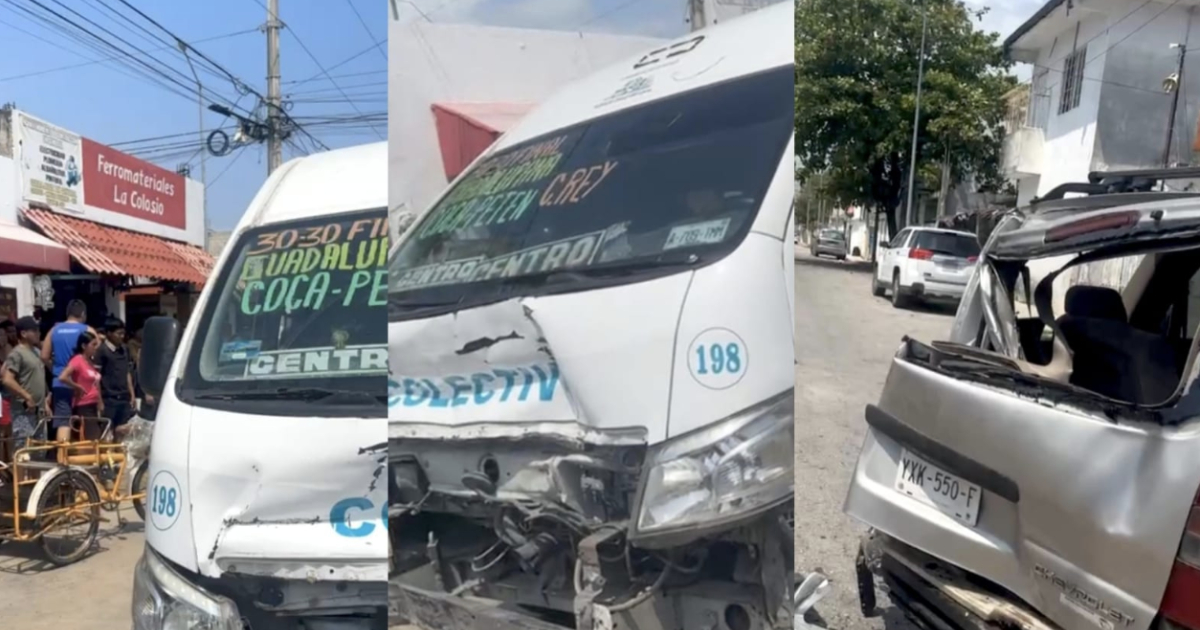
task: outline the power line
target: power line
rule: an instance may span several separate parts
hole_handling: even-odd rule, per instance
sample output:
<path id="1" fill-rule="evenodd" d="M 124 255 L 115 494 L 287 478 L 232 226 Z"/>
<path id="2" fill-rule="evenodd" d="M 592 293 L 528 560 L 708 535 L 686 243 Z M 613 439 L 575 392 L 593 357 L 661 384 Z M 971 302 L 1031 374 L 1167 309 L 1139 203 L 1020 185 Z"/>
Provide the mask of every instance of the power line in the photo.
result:
<path id="1" fill-rule="evenodd" d="M 58 0 L 51 0 L 79 18 L 83 21 L 94 26 L 109 36 L 134 50 L 137 54 L 132 53 L 99 34 L 90 28 L 48 6 L 39 0 L 27 0 L 33 5 L 69 26 L 74 32 L 56 23 L 51 18 L 39 14 L 25 7 L 13 5 L 17 8 L 51 25 L 74 39 L 101 51 L 113 50 L 126 60 L 126 65 L 158 86 L 182 97 L 193 100 L 194 96 L 192 87 L 193 79 L 151 54 Z M 200 85 L 201 92 L 207 91 L 211 95 L 207 100 L 234 103 L 228 98 L 211 90 L 206 90 Z M 164 68 L 183 78 L 183 81 L 165 72 Z"/>
<path id="2" fill-rule="evenodd" d="M 119 60 L 121 56 L 110 56 L 105 58 L 83 62 L 78 64 L 72 64 L 5 77 L 0 77 L 0 82 L 4 82 L 40 76 L 57 72 L 85 67 L 108 62 Z M 197 43 L 209 42 L 258 32 L 258 29 L 247 29 L 197 40 Z M 33 35 L 1 20 L 0 23 L 31 36 Z M 173 46 L 154 49 L 151 51 L 160 51 L 174 49 Z M 50 46 L 55 44 L 46 41 Z"/>
<path id="3" fill-rule="evenodd" d="M 1182 0 L 1175 0 L 1120 39 L 1106 47 L 1098 54 L 1085 59 L 1083 66 L 1084 70 L 1091 64 L 1106 54 L 1160 17 L 1167 11 L 1177 5 Z M 1156 93 L 1161 93 L 1151 90 L 1102 79 L 1083 77 L 1084 80 L 1096 81 L 1137 90 L 1143 90 Z M 1113 25 L 1116 25 L 1153 0 L 1147 0 L 1132 12 L 1124 16 Z M 1061 74 L 1065 71 L 1034 64 L 1035 68 L 1041 68 Z M 1085 47 L 1107 31 L 1103 31 L 1085 42 L 1083 46 Z M 1060 83 L 1055 83 L 1046 87 L 1047 91 L 1051 90 Z"/>
<path id="4" fill-rule="evenodd" d="M 384 42 L 378 42 L 329 67 L 328 71 L 324 70 L 308 78 L 293 82 L 297 85 L 301 85 L 316 80 L 325 80 L 332 81 L 336 75 L 330 75 L 328 72 L 343 66 L 367 54 L 376 49 L 381 48 Z M 378 72 L 387 72 L 386 69 Z"/>
<path id="5" fill-rule="evenodd" d="M 385 62 L 387 61 L 387 54 L 382 49 L 381 43 L 375 36 L 372 30 L 371 30 L 354 4 L 352 0 L 345 0 L 346 3 L 357 18 L 359 22 L 367 33 L 369 38 L 378 46 L 375 49 L 380 51 L 380 53 L 383 57 Z"/>
<path id="6" fill-rule="evenodd" d="M 376 70 L 352 73 L 333 75 L 333 78 L 349 78 L 381 74 L 386 74 L 388 69 L 382 69 L 380 70 Z M 316 79 L 309 78 L 311 79 L 299 80 L 282 81 L 282 85 L 299 84 L 305 83 Z M 367 52 L 375 48 L 374 46 L 367 49 Z M 327 80 L 322 78 L 321 80 Z"/>
<path id="7" fill-rule="evenodd" d="M 55 30 L 76 43 L 102 55 L 108 54 L 108 50 L 102 48 L 93 42 L 84 39 L 79 35 L 41 15 L 26 8 L 10 3 L 0 5 L 24 13 L 18 15 L 47 30 Z M 147 82 L 176 95 L 184 96 L 189 99 L 193 98 L 143 71 L 125 64 L 119 63 L 124 55 L 119 55 L 113 60 L 118 61 L 119 67 L 109 67 L 113 71 L 136 80 Z M 6 22 L 0 22 L 13 29 L 57 49 L 64 49 L 63 46 L 38 35 Z M 77 56 L 92 62 L 98 61 L 94 58 L 69 48 L 64 48 L 69 52 Z M 102 60 L 98 63 L 108 63 Z"/>
<path id="8" fill-rule="evenodd" d="M 342 91 L 337 81 L 331 78 L 328 71 L 306 45 L 297 33 L 289 26 L 284 23 L 285 28 L 290 32 L 302 49 L 318 68 L 325 77 L 340 91 Z M 282 23 L 278 15 L 269 9 L 259 0 L 253 0 L 261 7 L 266 10 L 272 19 Z M 343 91 L 342 95 L 355 111 L 361 113 L 357 106 Z M 384 140 L 383 136 L 376 131 L 376 134 L 380 140 Z M 376 47 L 380 47 L 381 43 L 376 41 Z"/>
<path id="9" fill-rule="evenodd" d="M 237 154 L 224 169 L 217 174 L 208 184 L 206 189 L 206 193 L 212 189 L 213 185 L 237 163 L 241 156 L 245 154 L 248 151 L 244 148 L 237 153 Z"/>
<path id="10" fill-rule="evenodd" d="M 172 78 L 161 70 L 137 58 L 96 34 L 50 8 L 38 0 L 27 0 L 38 6 L 105 44 L 124 53 L 132 60 L 136 61 L 148 69 L 186 90 L 192 89 L 189 84 L 193 79 L 177 69 L 154 56 L 72 8 L 66 5 L 60 0 L 51 0 L 79 18 L 104 32 L 111 37 L 131 48 L 139 54 L 182 77 L 183 82 Z M 215 92 L 208 90 L 217 99 L 231 103 L 234 101 Z M 205 89 L 202 85 L 198 87 L 202 93 Z"/>
<path id="11" fill-rule="evenodd" d="M 182 47 L 185 47 L 195 53 L 204 60 L 211 64 L 230 79 L 238 90 L 253 94 L 257 97 L 260 104 L 269 103 L 267 98 L 238 77 L 168 29 L 132 4 L 127 0 L 118 0 L 172 38 Z M 298 130 L 311 138 L 315 142 L 326 150 L 330 149 L 293 121 L 285 109 L 272 104 L 268 105 L 275 109 L 275 114 L 294 126 Z M 274 19 L 278 20 L 278 16 L 274 14 Z"/>

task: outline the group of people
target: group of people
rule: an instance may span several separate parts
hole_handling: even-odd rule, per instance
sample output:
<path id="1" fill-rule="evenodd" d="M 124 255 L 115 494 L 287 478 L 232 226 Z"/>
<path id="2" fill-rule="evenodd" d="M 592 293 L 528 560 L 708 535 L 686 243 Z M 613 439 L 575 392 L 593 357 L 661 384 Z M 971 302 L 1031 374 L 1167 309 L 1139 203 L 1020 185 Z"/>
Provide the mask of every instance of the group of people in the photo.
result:
<path id="1" fill-rule="evenodd" d="M 80 437 L 95 440 L 100 418 L 109 419 L 115 435 L 138 411 L 138 392 L 135 373 L 140 343 L 127 339 L 125 324 L 120 319 L 108 318 L 101 332 L 87 324 L 87 307 L 80 299 L 68 303 L 66 320 L 51 327 L 43 338 L 43 326 L 38 314 L 0 323 L 0 360 L 3 366 L 0 370 L 0 395 L 7 407 L 8 430 L 14 444 L 22 444 L 29 439 L 46 439 L 39 428 L 42 419 L 47 418 L 55 441 L 68 442 Z M 147 404 L 154 404 L 146 395 L 142 400 Z"/>

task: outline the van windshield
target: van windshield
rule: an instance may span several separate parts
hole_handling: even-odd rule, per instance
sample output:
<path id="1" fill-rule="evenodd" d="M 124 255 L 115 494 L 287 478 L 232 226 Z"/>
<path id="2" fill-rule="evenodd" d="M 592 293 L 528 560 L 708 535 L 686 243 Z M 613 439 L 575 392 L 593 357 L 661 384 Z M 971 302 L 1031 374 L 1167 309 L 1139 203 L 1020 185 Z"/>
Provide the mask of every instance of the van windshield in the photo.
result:
<path id="1" fill-rule="evenodd" d="M 549 133 L 499 151 L 477 162 L 406 235 L 390 263 L 390 294 L 393 320 L 413 316 L 413 309 L 454 308 L 522 295 L 577 290 L 616 283 L 632 282 L 716 259 L 732 251 L 748 232 L 780 162 L 792 129 L 793 70 L 787 66 L 669 97 Z"/>
<path id="2" fill-rule="evenodd" d="M 196 405 L 222 407 L 224 401 L 237 401 L 239 405 L 261 401 L 262 413 L 281 415 L 312 415 L 314 406 L 340 409 L 330 415 L 359 415 L 386 402 L 387 352 L 386 307 L 388 232 L 386 208 L 270 225 L 246 232 L 235 242 L 197 325 L 196 346 L 189 353 L 180 388 L 181 398 Z"/>

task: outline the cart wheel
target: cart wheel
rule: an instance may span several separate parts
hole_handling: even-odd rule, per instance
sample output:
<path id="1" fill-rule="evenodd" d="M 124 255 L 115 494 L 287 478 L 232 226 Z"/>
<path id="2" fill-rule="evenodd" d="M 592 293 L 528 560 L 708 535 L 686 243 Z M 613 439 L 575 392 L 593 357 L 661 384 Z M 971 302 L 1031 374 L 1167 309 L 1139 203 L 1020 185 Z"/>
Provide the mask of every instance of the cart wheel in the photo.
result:
<path id="1" fill-rule="evenodd" d="M 97 537 L 99 526 L 99 493 L 94 481 L 81 471 L 69 470 L 55 476 L 44 490 L 38 502 L 35 528 L 40 534 L 39 542 L 47 558 L 55 565 L 64 566 L 78 561 L 90 551 Z"/>
<path id="2" fill-rule="evenodd" d="M 148 472 L 148 462 L 142 462 L 139 465 L 132 479 L 131 494 L 145 496 L 148 492 L 147 484 Z M 140 518 L 146 523 L 146 514 L 145 499 L 134 498 L 132 501 L 134 508 Z"/>

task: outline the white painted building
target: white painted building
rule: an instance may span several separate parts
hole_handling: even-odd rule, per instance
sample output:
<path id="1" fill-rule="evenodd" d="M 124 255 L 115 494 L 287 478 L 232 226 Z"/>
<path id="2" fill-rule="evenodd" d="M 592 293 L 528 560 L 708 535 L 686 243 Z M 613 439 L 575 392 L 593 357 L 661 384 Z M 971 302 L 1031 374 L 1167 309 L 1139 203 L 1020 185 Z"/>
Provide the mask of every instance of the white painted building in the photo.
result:
<path id="1" fill-rule="evenodd" d="M 140 321 L 146 313 L 187 314 L 196 287 L 204 284 L 211 272 L 213 260 L 205 251 L 204 185 L 199 182 L 131 156 L 7 105 L 0 109 L 0 320 L 32 314 L 35 305 L 45 306 L 53 317 L 72 297 L 84 300 L 95 318 L 107 314 Z"/>
<path id="2" fill-rule="evenodd" d="M 461 170 L 503 132 L 515 125 L 534 104 L 561 88 L 565 84 L 654 45 L 661 40 L 606 34 L 508 28 L 418 21 L 389 23 L 389 206 L 395 227 L 400 214 L 422 212 Z"/>
<path id="3" fill-rule="evenodd" d="M 1017 185 L 1019 206 L 1065 182 L 1085 182 L 1090 171 L 1147 168 L 1197 163 L 1197 121 L 1200 116 L 1200 71 L 1194 54 L 1184 55 L 1185 65 L 1169 148 L 1167 142 L 1172 94 L 1164 89 L 1164 82 L 1175 76 L 1179 55 L 1178 43 L 1200 51 L 1200 0 L 1049 0 L 1005 41 L 1006 52 L 1013 61 L 1032 65 L 1031 81 L 1009 94 L 1009 134 L 1005 140 L 1004 171 Z M 1147 261 L 1139 259 L 1095 263 L 1062 276 L 1054 286 L 1056 313 L 1062 313 L 1062 297 L 1070 283 L 1082 283 L 1120 288 L 1128 285 L 1139 269 L 1148 274 Z M 1063 260 L 1054 258 L 1034 267 L 1035 275 L 1059 266 Z"/>
<path id="4" fill-rule="evenodd" d="M 1161 166 L 1172 96 L 1163 90 L 1163 82 L 1175 72 L 1179 52 L 1170 45 L 1178 42 L 1200 51 L 1200 0 L 1049 0 L 1004 42 L 1011 60 L 1032 65 L 1032 81 L 1010 95 L 1010 132 L 1005 144 L 1004 163 L 1006 173 L 1018 183 L 1018 203 L 1022 205 L 1063 183 L 1085 181 L 1089 171 Z M 1185 68 L 1169 161 L 1173 164 L 1192 162 L 1197 118 L 1200 114 L 1200 67 Z M 1188 54 L 1187 64 L 1194 64 L 1197 57 Z"/>

